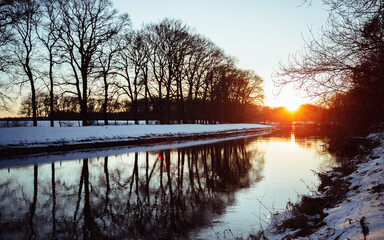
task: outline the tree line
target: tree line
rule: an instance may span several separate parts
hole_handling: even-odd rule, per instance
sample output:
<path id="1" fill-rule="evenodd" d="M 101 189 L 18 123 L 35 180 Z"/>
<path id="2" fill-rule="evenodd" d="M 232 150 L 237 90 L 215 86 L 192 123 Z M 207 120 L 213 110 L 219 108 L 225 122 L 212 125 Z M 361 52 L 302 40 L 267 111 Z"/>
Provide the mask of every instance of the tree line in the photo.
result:
<path id="1" fill-rule="evenodd" d="M 132 29 L 128 14 L 119 14 L 109 0 L 3 0 L 0 4 L 0 35 L 1 62 L 0 71 L 0 87 L 7 90 L 0 94 L 0 104 L 4 109 L 12 102 L 7 89 L 28 88 L 28 92 L 20 90 L 20 95 L 23 99 L 21 113 L 31 116 L 35 127 L 39 116 L 49 116 L 52 127 L 55 120 L 66 112 L 75 113 L 82 121 L 83 126 L 88 125 L 90 120 L 96 116 L 104 119 L 106 125 L 112 113 L 127 113 L 137 124 L 139 120 L 157 120 L 164 125 L 176 121 L 180 123 L 194 123 L 202 120 L 208 123 L 245 121 L 248 112 L 263 101 L 262 79 L 252 71 L 239 69 L 234 58 L 228 55 L 211 41 L 193 30 L 181 21 L 167 18 L 157 23 L 149 23 L 138 29 Z"/>

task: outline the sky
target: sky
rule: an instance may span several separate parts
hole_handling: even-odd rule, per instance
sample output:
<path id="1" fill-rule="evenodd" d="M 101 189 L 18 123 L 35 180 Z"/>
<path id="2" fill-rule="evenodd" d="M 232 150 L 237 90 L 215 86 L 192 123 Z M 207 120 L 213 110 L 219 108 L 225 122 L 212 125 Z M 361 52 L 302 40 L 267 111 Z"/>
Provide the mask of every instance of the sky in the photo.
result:
<path id="1" fill-rule="evenodd" d="M 210 39 L 227 53 L 237 59 L 239 68 L 253 70 L 264 79 L 265 104 L 271 106 L 290 106 L 310 102 L 308 98 L 297 97 L 292 86 L 285 87 L 277 97 L 279 89 L 274 87 L 271 75 L 279 66 L 279 62 L 286 63 L 289 56 L 301 50 L 304 46 L 304 39 L 310 35 L 310 29 L 314 32 L 320 32 L 320 28 L 326 24 L 328 14 L 320 0 L 312 0 L 311 5 L 303 4 L 304 0 L 180 0 L 112 0 L 114 7 L 121 13 L 129 13 L 133 27 L 137 29 L 148 23 L 155 23 L 167 17 L 181 20 L 188 26 L 192 28 L 198 33 L 203 35 Z"/>

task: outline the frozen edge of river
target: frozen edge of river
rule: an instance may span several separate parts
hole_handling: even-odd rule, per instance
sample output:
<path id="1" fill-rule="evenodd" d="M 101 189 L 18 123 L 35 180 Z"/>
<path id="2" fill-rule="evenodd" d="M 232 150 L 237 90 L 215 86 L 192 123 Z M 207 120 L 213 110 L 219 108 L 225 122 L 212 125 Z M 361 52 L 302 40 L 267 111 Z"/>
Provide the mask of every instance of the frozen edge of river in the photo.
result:
<path id="1" fill-rule="evenodd" d="M 302 237 L 294 237 L 301 231 L 308 231 L 308 229 L 298 228 L 300 229 L 281 228 L 281 223 L 286 220 L 292 218 L 292 212 L 288 211 L 277 214 L 271 217 L 271 221 L 267 228 L 259 235 L 260 239 L 365 239 L 365 235 L 369 239 L 384 239 L 384 139 L 384 132 L 370 134 L 367 138 L 379 142 L 379 145 L 370 151 L 370 154 L 355 157 L 350 163 L 354 170 L 352 173 L 345 175 L 335 169 L 323 174 L 334 183 L 338 181 L 345 185 L 345 195 L 343 200 L 334 206 L 322 210 L 325 217 L 320 223 L 317 223 L 317 230 L 308 236 Z M 322 199 L 327 199 L 327 195 L 332 189 L 332 183 L 322 194 L 318 193 L 308 197 L 315 202 Z M 313 216 L 305 215 L 309 221 L 320 216 Z M 335 192 L 334 194 L 344 194 Z"/>
<path id="2" fill-rule="evenodd" d="M 64 151 L 52 150 L 52 152 L 43 152 L 31 153 L 24 155 L 18 154 L 20 155 L 2 156 L 0 153 L 0 169 L 4 168 L 15 167 L 38 164 L 55 162 L 56 161 L 63 161 L 79 159 L 104 157 L 106 156 L 128 154 L 134 152 L 160 151 L 162 150 L 189 147 L 200 145 L 212 144 L 213 143 L 231 141 L 245 138 L 258 136 L 270 133 L 270 131 L 266 130 L 264 131 L 250 132 L 246 135 L 243 134 L 239 135 L 228 135 L 220 138 L 210 137 L 203 138 L 198 136 L 189 139 L 185 138 L 183 139 L 179 138 L 173 141 L 167 139 L 162 142 L 158 142 L 155 144 L 136 144 L 126 145 L 95 148 L 96 147 L 75 149 L 72 151 Z M 200 137 L 197 141 L 196 137 Z"/>
<path id="3" fill-rule="evenodd" d="M 121 146 L 144 145 L 151 145 L 179 141 L 192 141 L 206 139 L 215 139 L 233 137 L 246 137 L 269 133 L 271 129 L 271 126 L 256 124 L 224 124 L 214 125 L 186 124 L 184 125 L 141 125 L 119 126 L 107 126 L 73 127 L 60 128 L 38 127 L 0 128 L 0 159 L 6 157 L 47 152 L 67 151 L 83 149 L 91 149 Z"/>

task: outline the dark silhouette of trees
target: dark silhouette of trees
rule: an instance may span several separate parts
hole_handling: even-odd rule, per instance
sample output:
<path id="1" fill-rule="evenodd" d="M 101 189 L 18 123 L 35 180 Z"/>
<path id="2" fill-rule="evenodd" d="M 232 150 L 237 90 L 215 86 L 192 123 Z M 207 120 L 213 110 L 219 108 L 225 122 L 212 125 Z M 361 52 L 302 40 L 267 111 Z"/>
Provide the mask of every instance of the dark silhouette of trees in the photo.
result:
<path id="1" fill-rule="evenodd" d="M 59 112 L 64 112 L 79 113 L 80 111 L 80 107 L 76 97 L 72 96 L 64 96 L 60 98 L 59 98 L 57 106 Z"/>
<path id="2" fill-rule="evenodd" d="M 72 119 L 81 119 L 84 126 L 90 124 L 89 120 L 104 119 L 104 124 L 108 125 L 108 118 L 129 120 L 133 119 L 136 125 L 140 120 L 158 120 L 161 124 L 177 123 L 208 123 L 249 121 L 252 109 L 263 101 L 262 80 L 253 72 L 237 68 L 234 59 L 226 54 L 211 41 L 193 31 L 183 21 L 165 18 L 157 23 L 146 24 L 139 30 L 130 30 L 130 22 L 127 14 L 119 15 L 112 5 L 110 0 L 77 0 L 63 1 L 41 0 L 17 0 L 3 3 L 0 7 L 0 11 L 11 13 L 0 20 L 0 34 L 5 37 L 0 42 L 0 49 L 14 48 L 17 58 L 12 59 L 2 54 L 1 71 L 6 71 L 5 67 L 12 68 L 15 78 L 20 76 L 16 69 L 23 69 L 25 77 L 16 83 L 23 84 L 29 81 L 31 88 L 31 101 L 24 100 L 20 112 L 34 117 L 34 126 L 38 116 L 49 117 L 52 127 L 55 119 L 71 116 Z M 43 102 L 49 106 L 49 114 L 38 112 L 37 95 L 48 89 L 49 102 Z M 7 94 L 1 93 L 0 98 L 4 105 L 7 100 Z M 75 95 L 77 99 L 76 105 L 69 95 Z M 3 79 L 0 86 L 6 85 Z"/>
<path id="3" fill-rule="evenodd" d="M 120 36 L 116 35 L 108 41 L 105 42 L 99 49 L 97 53 L 97 67 L 96 73 L 98 77 L 102 79 L 103 85 L 104 97 L 102 109 L 104 121 L 104 125 L 108 125 L 108 118 L 107 114 L 109 106 L 110 96 L 109 94 L 111 85 L 112 85 L 111 79 L 115 76 L 117 71 L 116 68 L 117 60 L 117 56 L 122 49 L 120 47 L 118 43 Z"/>
<path id="4" fill-rule="evenodd" d="M 127 14 L 118 16 L 116 10 L 111 8 L 111 2 L 108 0 L 87 0 L 85 1 L 75 0 L 63 1 L 59 4 L 62 16 L 62 23 L 63 33 L 61 37 L 63 44 L 63 55 L 73 72 L 74 83 L 71 84 L 76 87 L 76 92 L 81 108 L 81 113 L 83 126 L 88 126 L 88 116 L 89 78 L 92 71 L 95 65 L 95 59 L 98 48 L 103 44 L 119 33 L 120 30 L 127 24 L 129 19 Z"/>
<path id="5" fill-rule="evenodd" d="M 33 126 L 37 126 L 36 101 L 36 75 L 33 71 L 35 50 L 36 38 L 35 26 L 39 23 L 40 2 L 36 0 L 26 0 L 24 1 L 14 1 L 10 10 L 13 15 L 21 15 L 19 19 L 12 24 L 14 34 L 11 43 L 12 52 L 15 58 L 11 67 L 13 68 L 13 77 L 16 83 L 22 85 L 26 83 L 30 85 L 32 112 Z"/>
<path id="6" fill-rule="evenodd" d="M 299 89 L 312 97 L 322 97 L 328 100 L 328 104 L 334 114 L 332 120 L 350 130 L 358 130 L 383 120 L 384 96 L 384 66 L 383 62 L 384 44 L 384 10 L 382 1 L 365 0 L 361 1 L 353 0 L 323 0 L 330 10 L 328 27 L 323 29 L 323 35 L 319 38 L 314 38 L 308 41 L 304 50 L 297 56 L 293 57 L 287 65 L 282 65 L 275 77 L 275 83 L 281 87 L 292 83 Z M 342 121 L 348 119 L 347 123 Z"/>
<path id="7" fill-rule="evenodd" d="M 179 20 L 164 19 L 157 24 L 149 24 L 143 29 L 147 36 L 149 47 L 148 57 L 149 65 L 148 85 L 150 85 L 148 94 L 157 113 L 161 123 L 169 123 L 175 120 L 185 123 L 205 120 L 215 123 L 217 121 L 221 122 L 240 121 L 240 113 L 231 115 L 231 121 L 221 110 L 220 117 L 217 110 L 218 104 L 223 110 L 225 104 L 246 105 L 254 100 L 258 103 L 262 102 L 263 96 L 261 86 L 262 80 L 253 73 L 237 69 L 232 59 L 224 54 L 222 50 L 203 37 L 193 32 Z M 230 73 L 239 73 L 236 78 Z M 211 102 L 209 109 L 205 106 Z"/>
<path id="8" fill-rule="evenodd" d="M 136 124 L 138 124 L 138 103 L 139 97 L 145 82 L 143 79 L 144 76 L 142 72 L 144 66 L 147 62 L 147 55 L 142 51 L 144 46 L 143 38 L 140 33 L 133 31 L 124 36 L 121 40 L 121 44 L 118 58 L 117 63 L 117 73 L 123 80 L 116 83 L 119 89 L 120 89 L 125 93 L 128 98 L 130 102 L 130 109 L 133 114 L 133 118 Z"/>
<path id="9" fill-rule="evenodd" d="M 206 95 L 204 95 L 204 82 L 205 78 L 209 71 L 209 68 L 214 66 L 215 62 L 211 60 L 216 51 L 219 51 L 215 45 L 210 41 L 202 36 L 197 35 L 192 38 L 191 54 L 186 58 L 185 75 L 186 81 L 185 85 L 188 90 L 185 94 L 183 94 L 183 88 L 179 87 L 180 94 L 181 100 L 179 108 L 179 114 L 184 123 L 194 123 L 197 119 L 197 109 L 193 106 L 199 99 L 205 100 Z M 184 99 L 184 95 L 185 95 L 185 101 Z"/>
<path id="10" fill-rule="evenodd" d="M 14 7 L 14 0 L 8 0 L 6 1 L 1 1 L 0 4 L 0 73 L 5 73 L 9 71 L 11 66 L 15 64 L 14 60 L 9 53 L 11 48 L 12 43 L 15 37 L 15 33 L 12 29 L 14 24 L 20 21 L 21 18 L 24 14 L 24 12 L 20 12 L 21 9 Z M 12 99 L 6 94 L 7 90 L 7 84 L 6 79 L 0 77 L 0 110 L 7 110 L 9 101 Z"/>
<path id="11" fill-rule="evenodd" d="M 285 124 L 290 125 L 294 122 L 296 122 L 296 125 L 301 123 L 307 125 L 313 123 L 317 125 L 319 123 L 324 123 L 328 119 L 330 119 L 329 115 L 331 114 L 329 110 L 323 106 L 308 104 L 302 104 L 296 111 L 292 112 L 288 110 L 284 107 L 274 107 L 276 108 L 265 106 L 259 109 L 260 113 L 258 115 L 258 120 L 271 123 L 272 122 Z"/>
<path id="12" fill-rule="evenodd" d="M 13 8 L 14 1 L 9 0 L 11 1 L 1 1 L 0 4 L 0 47 L 2 51 L 1 50 L 0 59 L 0 72 L 4 72 L 10 62 L 9 61 L 9 55 L 8 53 L 7 55 L 5 50 L 7 46 L 12 40 L 14 33 L 11 29 L 13 24 L 19 21 L 20 17 L 22 16 L 22 12 L 18 12 L 14 11 L 17 9 Z"/>
<path id="13" fill-rule="evenodd" d="M 54 128 L 54 113 L 55 109 L 54 100 L 54 65 L 58 63 L 57 58 L 58 46 L 60 38 L 62 31 L 61 26 L 57 25 L 58 19 L 60 18 L 58 9 L 59 7 L 58 1 L 50 0 L 45 0 L 40 2 L 42 2 L 41 11 L 43 15 L 39 26 L 36 26 L 37 32 L 38 37 L 46 51 L 43 57 L 48 63 L 48 73 L 43 74 L 49 78 L 49 95 L 50 99 L 49 104 L 50 111 L 49 109 L 50 126 Z"/>
<path id="14" fill-rule="evenodd" d="M 49 117 L 51 112 L 50 111 L 50 107 L 51 97 L 47 94 L 43 92 L 38 92 L 37 94 L 36 92 L 35 103 L 36 117 Z M 25 116 L 30 117 L 32 116 L 33 108 L 31 100 L 31 96 L 30 95 L 23 98 L 21 104 L 20 113 Z M 58 100 L 57 96 L 54 96 L 53 101 L 56 106 L 58 101 Z"/>
<path id="15" fill-rule="evenodd" d="M 146 29 L 149 34 L 148 39 L 152 52 L 149 59 L 151 71 L 151 79 L 154 83 L 153 91 L 156 96 L 154 103 L 159 115 L 159 119 L 161 123 L 170 123 L 171 104 L 172 92 L 176 83 L 176 68 L 181 67 L 179 61 L 185 56 L 182 48 L 189 47 L 187 42 L 189 36 L 187 27 L 180 21 L 168 19 L 165 19 L 157 24 L 150 24 L 146 26 Z"/>
<path id="16" fill-rule="evenodd" d="M 174 103 L 178 102 L 181 108 L 183 108 L 184 99 L 183 94 L 183 86 L 185 74 L 184 69 L 186 66 L 185 59 L 191 55 L 192 43 L 193 36 L 188 27 L 180 21 L 168 19 L 165 19 L 157 24 L 148 24 L 145 29 L 149 45 L 151 51 L 149 55 L 150 73 L 149 84 L 153 83 L 152 91 L 149 95 L 158 113 L 158 117 L 161 123 L 170 123 L 171 119 L 171 112 L 176 111 Z M 184 110 L 179 108 L 179 120 L 186 117 L 180 116 L 180 113 Z"/>

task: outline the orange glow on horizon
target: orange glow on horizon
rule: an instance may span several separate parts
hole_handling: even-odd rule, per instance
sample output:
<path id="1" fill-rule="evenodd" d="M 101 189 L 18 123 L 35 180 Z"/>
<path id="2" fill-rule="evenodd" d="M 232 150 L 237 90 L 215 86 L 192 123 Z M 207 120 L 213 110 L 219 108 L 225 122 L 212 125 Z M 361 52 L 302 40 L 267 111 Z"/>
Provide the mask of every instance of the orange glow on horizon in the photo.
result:
<path id="1" fill-rule="evenodd" d="M 302 104 L 296 103 L 290 103 L 284 106 L 288 111 L 293 113 L 297 111 L 298 111 L 298 110 L 301 105 Z"/>
<path id="2" fill-rule="evenodd" d="M 297 93 L 292 92 L 293 90 L 287 92 L 283 92 L 277 96 L 276 97 L 275 99 L 266 99 L 265 104 L 267 106 L 274 108 L 283 107 L 288 111 L 293 113 L 296 112 L 301 105 L 306 104 L 311 102 L 310 100 L 299 96 L 295 94 Z"/>

